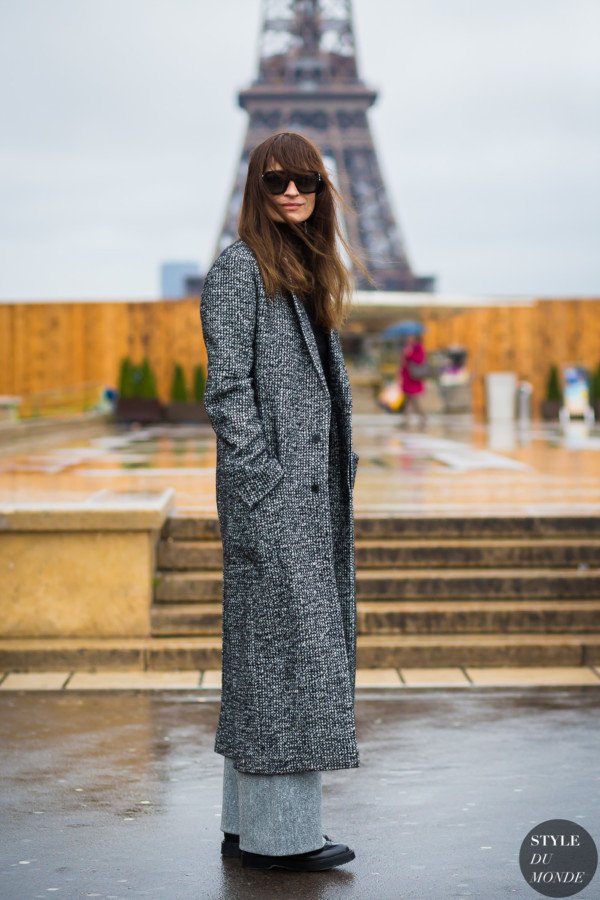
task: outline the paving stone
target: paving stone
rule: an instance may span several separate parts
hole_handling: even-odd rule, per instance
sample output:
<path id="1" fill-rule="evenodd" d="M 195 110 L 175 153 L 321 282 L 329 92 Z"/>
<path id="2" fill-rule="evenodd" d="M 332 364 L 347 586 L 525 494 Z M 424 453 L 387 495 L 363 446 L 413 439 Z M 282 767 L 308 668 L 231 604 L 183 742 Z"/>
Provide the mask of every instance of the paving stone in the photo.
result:
<path id="1" fill-rule="evenodd" d="M 200 675 L 199 671 L 148 671 L 140 672 L 136 671 L 116 672 L 77 672 L 73 676 L 65 689 L 69 690 L 106 689 L 172 689 L 193 688 L 199 685 Z"/>
<path id="2" fill-rule="evenodd" d="M 212 687 L 220 688 L 222 685 L 222 673 L 220 669 L 206 669 L 202 674 L 201 687 L 205 688 Z"/>
<path id="3" fill-rule="evenodd" d="M 60 690 L 63 686 L 69 677 L 70 672 L 45 672 L 42 671 L 38 672 L 10 672 L 7 676 L 0 684 L 0 690 Z"/>
<path id="4" fill-rule="evenodd" d="M 504 684 L 527 685 L 563 685 L 590 684 L 600 686 L 600 678 L 591 667 L 583 666 L 558 667 L 466 667 L 466 672 L 474 684 L 479 685 Z"/>
<path id="5" fill-rule="evenodd" d="M 393 668 L 357 668 L 356 673 L 356 687 L 371 686 L 401 686 L 402 683 L 397 670 Z"/>
<path id="6" fill-rule="evenodd" d="M 417 668 L 419 667 L 407 668 L 400 668 L 401 677 L 406 684 L 414 686 L 419 685 L 431 685 L 435 684 L 448 685 L 457 685 L 469 686 L 470 683 L 462 669 L 457 667 Z"/>

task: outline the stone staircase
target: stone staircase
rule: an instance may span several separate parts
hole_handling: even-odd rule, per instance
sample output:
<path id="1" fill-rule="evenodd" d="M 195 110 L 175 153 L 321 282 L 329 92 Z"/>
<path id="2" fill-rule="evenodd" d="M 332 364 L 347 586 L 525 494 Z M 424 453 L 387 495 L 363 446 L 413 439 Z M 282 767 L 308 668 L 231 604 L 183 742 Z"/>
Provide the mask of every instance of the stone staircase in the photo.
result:
<path id="1" fill-rule="evenodd" d="M 416 518 L 401 516 L 358 516 L 355 523 L 357 579 L 358 636 L 357 667 L 504 666 L 587 665 L 600 663 L 600 516 L 483 516 L 476 514 L 468 517 L 420 515 Z M 220 648 L 222 581 L 222 556 L 218 522 L 215 518 L 174 514 L 165 523 L 158 547 L 155 598 L 152 610 L 152 640 L 174 667 L 213 667 Z"/>

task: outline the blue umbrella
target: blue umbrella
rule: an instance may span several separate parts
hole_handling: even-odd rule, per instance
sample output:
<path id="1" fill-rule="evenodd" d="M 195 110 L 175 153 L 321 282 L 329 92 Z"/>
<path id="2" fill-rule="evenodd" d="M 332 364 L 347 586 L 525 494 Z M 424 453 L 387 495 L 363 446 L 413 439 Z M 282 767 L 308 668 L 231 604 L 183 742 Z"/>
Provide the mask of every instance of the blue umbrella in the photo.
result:
<path id="1" fill-rule="evenodd" d="M 388 327 L 382 332 L 382 336 L 386 338 L 392 338 L 414 334 L 421 334 L 425 329 L 425 327 L 422 323 L 415 320 L 403 320 Z"/>

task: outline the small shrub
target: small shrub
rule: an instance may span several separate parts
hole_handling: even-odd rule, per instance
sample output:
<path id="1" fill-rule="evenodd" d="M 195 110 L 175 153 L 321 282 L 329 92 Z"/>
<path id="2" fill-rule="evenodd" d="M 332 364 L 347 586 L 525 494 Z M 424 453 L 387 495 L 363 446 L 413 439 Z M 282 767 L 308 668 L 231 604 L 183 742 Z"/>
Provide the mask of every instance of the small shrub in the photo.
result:
<path id="1" fill-rule="evenodd" d="M 138 383 L 136 396 L 148 399 L 158 399 L 158 394 L 154 372 L 146 355 L 140 368 L 141 376 Z"/>
<path id="2" fill-rule="evenodd" d="M 557 365 L 553 364 L 550 368 L 548 377 L 546 394 L 546 398 L 548 401 L 562 403 L 563 398 L 562 391 L 560 384 L 559 374 Z"/>
<path id="3" fill-rule="evenodd" d="M 134 373 L 135 375 L 135 369 L 129 356 L 127 356 L 121 360 L 120 370 L 118 382 L 118 392 L 120 397 L 127 398 L 134 396 L 135 386 Z"/>
<path id="4" fill-rule="evenodd" d="M 185 376 L 183 368 L 181 364 L 176 364 L 174 369 L 170 395 L 171 402 L 175 403 L 188 401 L 188 393 L 185 381 Z"/>
<path id="5" fill-rule="evenodd" d="M 594 371 L 593 371 L 590 379 L 589 394 L 590 403 L 592 404 L 600 401 L 600 362 Z"/>

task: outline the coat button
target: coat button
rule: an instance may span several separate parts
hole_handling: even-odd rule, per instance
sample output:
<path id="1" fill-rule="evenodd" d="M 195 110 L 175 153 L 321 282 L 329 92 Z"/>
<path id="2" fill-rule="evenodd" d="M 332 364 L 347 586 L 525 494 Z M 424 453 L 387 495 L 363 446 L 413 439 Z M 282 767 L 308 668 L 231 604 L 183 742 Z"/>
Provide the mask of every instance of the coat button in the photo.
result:
<path id="1" fill-rule="evenodd" d="M 312 483 L 311 487 L 312 491 L 316 493 L 317 492 L 319 491 L 319 484 L 317 483 Z"/>
<path id="2" fill-rule="evenodd" d="M 317 443 L 321 441 L 321 434 L 319 433 L 314 433 L 312 437 L 312 439 L 313 443 Z"/>

